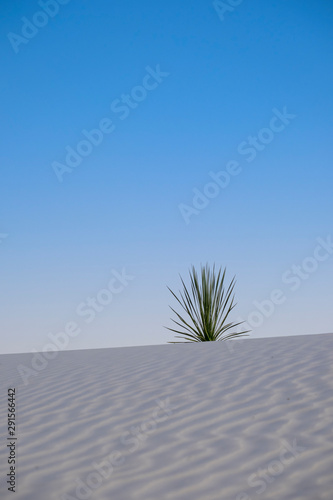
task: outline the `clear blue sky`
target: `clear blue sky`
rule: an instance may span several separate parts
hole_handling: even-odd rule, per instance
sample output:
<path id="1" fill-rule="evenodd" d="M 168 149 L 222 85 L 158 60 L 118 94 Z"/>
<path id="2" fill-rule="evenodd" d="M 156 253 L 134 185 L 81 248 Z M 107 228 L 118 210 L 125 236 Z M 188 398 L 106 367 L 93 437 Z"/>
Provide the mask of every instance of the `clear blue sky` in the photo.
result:
<path id="1" fill-rule="evenodd" d="M 0 221 L 1 307 L 1 353 L 39 351 L 48 341 L 48 334 L 63 331 L 67 322 L 76 322 L 81 332 L 70 340 L 67 349 L 157 344 L 173 340 L 173 334 L 162 326 L 171 326 L 169 305 L 175 305 L 166 286 L 179 289 L 179 272 L 185 279 L 189 266 L 208 262 L 227 267 L 228 277 L 237 276 L 235 319 L 252 317 L 253 337 L 333 332 L 332 299 L 333 257 L 328 237 L 333 237 L 332 214 L 333 4 L 326 1 L 246 1 L 219 16 L 211 1 L 151 2 L 93 0 L 52 2 L 19 1 L 1 1 L 1 212 Z M 262 322 L 254 313 L 276 288 L 284 296 Z M 114 277 L 113 270 L 124 270 L 135 279 L 114 285 L 119 293 L 99 294 Z M 231 161 L 234 169 L 227 186 L 214 187 L 210 172 L 225 172 Z M 89 313 L 86 298 L 97 298 L 111 302 Z M 195 199 L 196 190 L 216 194 L 214 198 Z M 104 131 L 89 137 L 93 144 L 83 134 L 101 126 Z M 85 156 L 72 156 L 77 147 Z M 280 112 L 288 118 L 275 118 Z M 188 216 L 182 216 L 185 204 Z"/>

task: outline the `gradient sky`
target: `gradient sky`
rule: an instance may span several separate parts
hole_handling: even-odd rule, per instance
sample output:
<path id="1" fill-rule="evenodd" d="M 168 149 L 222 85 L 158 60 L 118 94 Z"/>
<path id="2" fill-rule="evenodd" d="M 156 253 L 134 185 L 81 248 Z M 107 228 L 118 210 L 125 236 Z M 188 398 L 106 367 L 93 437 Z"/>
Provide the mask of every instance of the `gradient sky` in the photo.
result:
<path id="1" fill-rule="evenodd" d="M 77 323 L 81 332 L 68 343 L 67 349 L 95 348 L 166 343 L 175 337 L 162 326 L 172 326 L 170 305 L 176 306 L 166 286 L 179 289 L 179 273 L 186 279 L 189 266 L 208 262 L 227 267 L 228 278 L 237 275 L 235 320 L 252 318 L 252 337 L 261 337 L 332 332 L 332 305 L 333 251 L 322 249 L 318 261 L 317 239 L 332 237 L 332 173 L 333 3 L 325 1 L 245 1 L 220 18 L 211 1 L 179 2 L 76 0 L 49 5 L 54 17 L 37 14 L 43 1 L 1 1 L 1 211 L 0 222 L 1 306 L 1 353 L 41 351 L 49 339 L 48 334 L 62 332 L 69 321 Z M 66 147 L 75 148 L 85 138 L 82 131 L 96 129 L 105 117 L 112 121 L 112 128 L 72 172 L 65 172 L 60 183 L 53 167 L 56 161 L 66 166 Z M 202 202 L 208 205 L 192 214 L 187 225 L 178 206 L 192 206 L 196 188 L 202 193 L 211 179 L 209 173 L 223 171 L 231 160 L 238 163 L 238 172 L 215 197 Z M 94 298 L 109 284 L 113 270 L 123 271 L 135 278 L 88 322 L 76 310 L 89 297 Z M 262 321 L 254 314 L 275 289 L 281 290 L 283 300 Z M 149 71 L 158 66 L 165 76 L 145 97 L 140 88 Z M 294 117 L 277 132 L 263 131 L 284 108 Z M 124 95 L 133 93 L 141 100 L 127 105 L 128 112 L 115 111 Z M 256 156 L 243 152 L 258 133 L 267 143 L 257 142 Z M 300 265 L 298 285 L 294 265 Z M 45 25 L 34 29 L 27 21 Z"/>

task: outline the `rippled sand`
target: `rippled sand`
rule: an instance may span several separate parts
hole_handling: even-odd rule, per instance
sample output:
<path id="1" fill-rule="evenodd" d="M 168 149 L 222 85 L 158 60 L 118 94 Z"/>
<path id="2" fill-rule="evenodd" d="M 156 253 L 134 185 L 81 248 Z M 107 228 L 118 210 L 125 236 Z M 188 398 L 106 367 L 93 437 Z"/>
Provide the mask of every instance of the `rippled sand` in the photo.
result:
<path id="1" fill-rule="evenodd" d="M 25 386 L 17 370 L 17 365 L 31 366 L 32 354 L 0 355 L 0 426 L 1 438 L 0 461 L 0 498 L 21 500 L 71 500 L 76 499 L 123 500 L 247 500 L 261 498 L 267 500 L 333 500 L 333 334 L 248 340 L 230 342 L 169 345 L 59 352 L 56 357 Z M 7 437 L 6 412 L 7 388 L 16 386 L 18 435 L 17 493 L 8 492 L 5 477 L 8 471 L 6 441 Z"/>

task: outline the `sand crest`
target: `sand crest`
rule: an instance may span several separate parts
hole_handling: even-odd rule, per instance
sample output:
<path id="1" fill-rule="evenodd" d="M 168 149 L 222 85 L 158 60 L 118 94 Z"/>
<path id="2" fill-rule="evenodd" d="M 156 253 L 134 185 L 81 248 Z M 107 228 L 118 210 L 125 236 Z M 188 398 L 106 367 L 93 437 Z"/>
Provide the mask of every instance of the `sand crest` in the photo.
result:
<path id="1" fill-rule="evenodd" d="M 213 343 L 166 345 L 62 352 L 25 385 L 17 370 L 18 365 L 31 366 L 32 354 L 0 355 L 0 426 L 1 438 L 0 461 L 0 498 L 22 500 L 71 500 L 75 499 L 124 500 L 248 500 L 256 499 L 303 500 L 332 500 L 333 487 L 333 334 L 327 334 Z M 16 494 L 7 490 L 6 477 L 8 470 L 7 389 L 16 387 L 17 420 Z"/>

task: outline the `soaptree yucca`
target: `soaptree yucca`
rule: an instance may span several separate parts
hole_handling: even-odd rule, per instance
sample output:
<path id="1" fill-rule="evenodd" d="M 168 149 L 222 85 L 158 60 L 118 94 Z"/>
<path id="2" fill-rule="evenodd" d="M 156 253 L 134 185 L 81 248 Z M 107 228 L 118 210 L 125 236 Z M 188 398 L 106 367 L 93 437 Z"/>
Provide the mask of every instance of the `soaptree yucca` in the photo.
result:
<path id="1" fill-rule="evenodd" d="M 244 322 L 233 323 L 227 321 L 230 313 L 236 305 L 234 302 L 234 296 L 235 276 L 226 289 L 225 280 L 226 269 L 215 271 L 215 264 L 211 269 L 207 263 L 205 267 L 201 266 L 201 274 L 200 278 L 193 265 L 189 272 L 190 278 L 190 289 L 186 286 L 181 276 L 180 277 L 183 286 L 183 290 L 179 292 L 180 298 L 168 287 L 174 297 L 186 313 L 186 319 L 177 312 L 170 306 L 171 310 L 176 314 L 178 320 L 172 319 L 175 324 L 184 330 L 180 330 L 166 327 L 171 331 L 181 334 L 174 336 L 189 342 L 222 341 L 245 335 L 250 331 L 232 332 L 229 331 Z M 168 342 L 171 343 L 182 343 L 180 342 Z"/>

